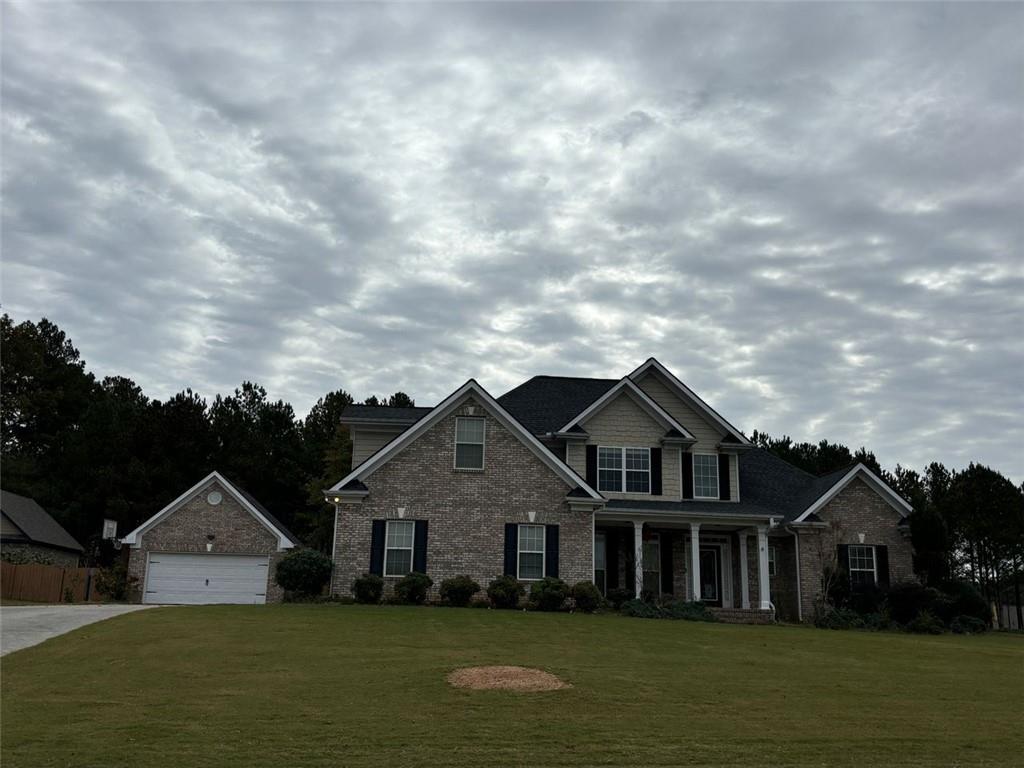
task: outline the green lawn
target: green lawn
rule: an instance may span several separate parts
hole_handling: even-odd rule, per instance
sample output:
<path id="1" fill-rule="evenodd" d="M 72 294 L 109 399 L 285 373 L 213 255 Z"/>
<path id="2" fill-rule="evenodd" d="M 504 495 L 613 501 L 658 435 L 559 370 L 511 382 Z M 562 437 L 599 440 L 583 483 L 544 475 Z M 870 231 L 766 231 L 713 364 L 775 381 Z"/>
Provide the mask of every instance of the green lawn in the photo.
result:
<path id="1" fill-rule="evenodd" d="M 165 608 L 118 617 L 6 657 L 2 661 L 2 765 L 14 766 L 332 766 L 631 765 L 800 765 L 875 768 L 893 765 L 1021 765 L 1024 706 L 1024 640 L 1019 637 L 929 637 L 628 619 L 615 616 L 555 615 L 463 609 L 327 606 Z M 449 688 L 443 678 L 454 667 L 491 663 L 537 666 L 570 680 L 573 689 L 544 693 L 474 692 Z"/>

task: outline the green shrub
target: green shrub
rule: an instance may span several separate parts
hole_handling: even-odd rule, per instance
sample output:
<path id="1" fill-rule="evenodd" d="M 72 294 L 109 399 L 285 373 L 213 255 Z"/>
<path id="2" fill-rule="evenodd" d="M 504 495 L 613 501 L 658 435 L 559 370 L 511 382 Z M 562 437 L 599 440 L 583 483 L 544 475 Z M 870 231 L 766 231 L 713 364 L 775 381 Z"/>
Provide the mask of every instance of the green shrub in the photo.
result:
<path id="1" fill-rule="evenodd" d="M 420 605 L 425 601 L 428 591 L 433 585 L 432 579 L 424 573 L 412 572 L 401 578 L 395 585 L 394 594 L 400 603 Z"/>
<path id="2" fill-rule="evenodd" d="M 557 577 L 546 577 L 531 584 L 529 596 L 529 603 L 532 608 L 543 611 L 557 611 L 562 608 L 570 593 L 569 585 Z"/>
<path id="3" fill-rule="evenodd" d="M 864 628 L 869 630 L 880 631 L 890 630 L 896 627 L 889 616 L 887 611 L 883 610 L 882 611 L 866 614 L 862 616 Z"/>
<path id="4" fill-rule="evenodd" d="M 128 574 L 127 566 L 124 561 L 118 561 L 108 568 L 101 568 L 95 576 L 95 589 L 102 595 L 114 601 L 123 601 L 127 599 L 130 591 L 138 582 L 137 578 Z"/>
<path id="5" fill-rule="evenodd" d="M 860 629 L 865 627 L 863 618 L 854 610 L 846 608 L 827 608 L 815 614 L 814 625 L 819 628 L 837 630 Z"/>
<path id="6" fill-rule="evenodd" d="M 661 608 L 662 613 L 665 618 L 693 621 L 716 622 L 717 618 L 704 602 L 679 600 L 665 603 Z"/>
<path id="7" fill-rule="evenodd" d="M 616 588 L 607 591 L 607 600 L 616 611 L 620 610 L 623 604 L 634 599 L 634 591 L 622 588 Z"/>
<path id="8" fill-rule="evenodd" d="M 520 601 L 525 593 L 524 587 L 518 580 L 511 576 L 502 576 L 490 582 L 487 589 L 487 594 L 493 606 L 500 609 L 513 609 L 518 607 Z"/>
<path id="9" fill-rule="evenodd" d="M 885 602 L 892 620 L 902 625 L 910 624 L 923 610 L 931 613 L 936 601 L 940 596 L 939 591 L 914 581 L 894 583 L 889 591 Z"/>
<path id="10" fill-rule="evenodd" d="M 990 609 L 985 599 L 973 583 L 966 581 L 951 581 L 941 585 L 942 592 L 949 597 L 950 620 L 958 616 L 967 616 L 980 620 L 987 627 L 991 619 Z"/>
<path id="11" fill-rule="evenodd" d="M 941 620 L 928 610 L 923 610 L 918 613 L 916 617 L 906 625 L 907 631 L 918 634 L 925 634 L 940 635 L 945 631 L 945 627 Z"/>
<path id="12" fill-rule="evenodd" d="M 298 549 L 290 552 L 278 562 L 275 572 L 275 582 L 287 592 L 291 592 L 301 597 L 311 597 L 321 594 L 329 579 L 332 569 L 332 562 L 330 558 L 317 550 L 309 549 Z"/>
<path id="13" fill-rule="evenodd" d="M 468 575 L 459 575 L 442 581 L 440 588 L 440 599 L 450 605 L 460 607 L 466 607 L 470 601 L 481 589 L 480 585 Z"/>
<path id="14" fill-rule="evenodd" d="M 383 595 L 384 583 L 382 578 L 374 574 L 364 573 L 362 576 L 354 580 L 351 587 L 351 591 L 356 601 L 363 604 L 379 604 Z"/>
<path id="15" fill-rule="evenodd" d="M 655 619 L 663 617 L 663 613 L 660 608 L 650 603 L 637 599 L 631 599 L 622 603 L 620 607 L 620 611 L 624 616 Z"/>
<path id="16" fill-rule="evenodd" d="M 959 615 L 954 618 L 950 624 L 951 631 L 956 634 L 984 634 L 989 628 L 986 622 L 973 616 L 965 615 Z"/>
<path id="17" fill-rule="evenodd" d="M 572 587 L 571 594 L 577 610 L 586 613 L 592 613 L 599 609 L 603 603 L 603 599 L 597 587 L 591 581 L 583 581 L 577 583 Z"/>

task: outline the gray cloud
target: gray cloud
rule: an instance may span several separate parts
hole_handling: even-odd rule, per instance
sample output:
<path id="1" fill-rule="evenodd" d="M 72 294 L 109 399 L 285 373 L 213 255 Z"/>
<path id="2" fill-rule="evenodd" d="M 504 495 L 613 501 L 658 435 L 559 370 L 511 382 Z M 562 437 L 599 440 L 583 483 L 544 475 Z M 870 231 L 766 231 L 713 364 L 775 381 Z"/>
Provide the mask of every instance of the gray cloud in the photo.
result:
<path id="1" fill-rule="evenodd" d="M 253 377 L 303 411 L 324 392 L 342 386 L 360 397 L 401 389 L 430 404 L 472 375 L 498 394 L 534 373 L 618 376 L 654 354 L 742 428 L 869 445 L 886 465 L 983 460 L 1022 480 L 1024 200 L 1024 8 L 1018 5 L 633 4 L 279 5 L 93 3 L 5 5 L 3 28 L 3 305 L 17 319 L 51 317 L 71 334 L 94 371 L 130 375 L 157 398 L 190 386 L 210 396 Z"/>

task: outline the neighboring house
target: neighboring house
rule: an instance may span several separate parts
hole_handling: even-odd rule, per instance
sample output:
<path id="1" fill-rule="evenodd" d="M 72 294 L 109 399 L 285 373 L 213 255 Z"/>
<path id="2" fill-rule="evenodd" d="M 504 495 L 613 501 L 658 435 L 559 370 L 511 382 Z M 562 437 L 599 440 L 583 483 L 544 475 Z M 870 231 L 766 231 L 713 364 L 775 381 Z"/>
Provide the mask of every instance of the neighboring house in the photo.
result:
<path id="1" fill-rule="evenodd" d="M 281 601 L 282 592 L 273 579 L 273 571 L 282 556 L 300 543 L 275 517 L 249 494 L 217 472 L 212 472 L 123 538 L 121 542 L 130 546 L 128 570 L 135 582 L 132 598 L 139 603 L 201 604 L 222 603 L 257 604 Z"/>
<path id="2" fill-rule="evenodd" d="M 83 551 L 82 546 L 33 499 L 6 491 L 0 491 L 0 559 L 15 563 L 39 563 L 70 567 L 77 567 Z"/>
<path id="3" fill-rule="evenodd" d="M 786 620 L 810 619 L 827 568 L 842 564 L 855 584 L 884 584 L 912 577 L 907 503 L 862 464 L 818 479 L 752 445 L 748 439 L 653 358 L 620 380 L 537 376 L 496 399 L 472 379 L 433 408 L 397 408 L 351 405 L 342 414 L 353 440 L 353 470 L 324 494 L 335 509 L 332 592 L 346 595 L 353 580 L 365 571 L 382 575 L 389 584 L 413 570 L 429 573 L 436 589 L 444 578 L 466 573 L 484 585 L 502 573 L 527 582 L 554 575 L 570 583 L 592 579 L 604 593 L 616 587 L 654 596 L 704 600 L 728 618 L 754 621 L 771 619 L 773 607 Z"/>

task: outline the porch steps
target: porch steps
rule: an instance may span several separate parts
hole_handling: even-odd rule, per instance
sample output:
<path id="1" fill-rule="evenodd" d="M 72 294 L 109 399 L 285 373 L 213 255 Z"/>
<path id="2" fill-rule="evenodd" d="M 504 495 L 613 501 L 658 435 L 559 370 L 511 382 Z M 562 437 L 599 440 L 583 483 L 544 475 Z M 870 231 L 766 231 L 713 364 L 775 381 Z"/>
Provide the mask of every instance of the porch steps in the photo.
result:
<path id="1" fill-rule="evenodd" d="M 775 621 L 774 612 L 770 610 L 752 609 L 710 607 L 709 610 L 714 613 L 718 621 L 725 623 L 748 624 L 769 624 Z"/>

